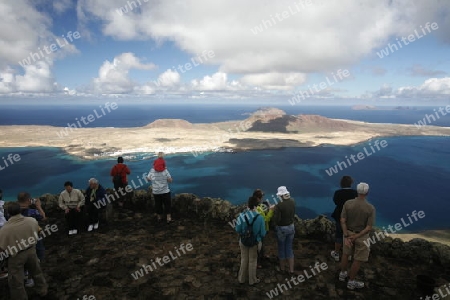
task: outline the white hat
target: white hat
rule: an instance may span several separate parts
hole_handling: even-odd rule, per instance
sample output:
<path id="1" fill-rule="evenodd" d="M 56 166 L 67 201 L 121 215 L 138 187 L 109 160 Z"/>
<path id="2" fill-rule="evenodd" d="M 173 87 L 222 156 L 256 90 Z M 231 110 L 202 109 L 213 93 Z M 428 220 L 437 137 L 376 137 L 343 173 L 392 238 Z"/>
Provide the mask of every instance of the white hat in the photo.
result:
<path id="1" fill-rule="evenodd" d="M 368 193 L 369 189 L 369 185 L 366 183 L 362 182 L 357 185 L 357 192 L 358 194 L 362 194 L 364 195 Z"/>
<path id="2" fill-rule="evenodd" d="M 290 194 L 286 187 L 287 186 L 282 186 L 278 187 L 278 190 L 276 195 L 279 196 L 284 196 L 282 195 Z"/>

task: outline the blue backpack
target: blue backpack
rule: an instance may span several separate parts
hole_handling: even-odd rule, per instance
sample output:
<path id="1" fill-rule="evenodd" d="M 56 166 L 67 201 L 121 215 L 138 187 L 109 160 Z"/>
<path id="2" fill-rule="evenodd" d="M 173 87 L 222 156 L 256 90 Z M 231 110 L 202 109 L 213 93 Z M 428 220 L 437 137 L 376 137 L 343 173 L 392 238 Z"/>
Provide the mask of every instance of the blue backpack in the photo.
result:
<path id="1" fill-rule="evenodd" d="M 253 219 L 251 223 L 249 223 L 249 221 L 247 217 L 247 215 L 245 215 L 245 219 L 247 226 L 247 227 L 243 234 L 242 232 L 240 235 L 242 244 L 247 247 L 252 247 L 258 244 L 258 242 L 255 235 L 254 234 L 253 229 L 253 225 L 256 219 L 258 218 L 259 214 L 257 214 Z"/>

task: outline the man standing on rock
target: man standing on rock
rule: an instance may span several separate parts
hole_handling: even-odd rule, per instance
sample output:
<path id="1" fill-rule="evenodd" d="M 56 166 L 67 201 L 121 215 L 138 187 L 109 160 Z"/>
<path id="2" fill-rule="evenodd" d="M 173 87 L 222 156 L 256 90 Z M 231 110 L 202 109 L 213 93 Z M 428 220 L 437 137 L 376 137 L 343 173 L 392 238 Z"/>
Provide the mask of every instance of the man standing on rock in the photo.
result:
<path id="1" fill-rule="evenodd" d="M 40 266 L 39 260 L 36 253 L 36 236 L 39 231 L 39 226 L 37 221 L 33 218 L 29 217 L 25 217 L 21 215 L 21 208 L 18 202 L 13 202 L 8 205 L 8 214 L 10 217 L 8 221 L 0 230 L 0 251 L 7 251 L 9 256 L 8 261 L 8 270 L 9 274 L 8 279 L 11 299 L 20 300 L 28 298 L 24 285 L 24 269 L 27 268 L 34 279 L 36 291 L 42 297 L 46 296 L 48 287 Z"/>
<path id="2" fill-rule="evenodd" d="M 87 231 L 90 232 L 93 230 L 97 230 L 99 226 L 99 221 L 100 209 L 104 208 L 107 203 L 106 192 L 104 188 L 100 185 L 97 179 L 91 178 L 89 181 L 89 186 L 86 190 L 85 204 L 86 204 L 88 215 L 88 221 L 89 225 Z"/>
<path id="3" fill-rule="evenodd" d="M 125 189 L 128 184 L 127 177 L 127 173 L 128 175 L 131 173 L 130 170 L 126 164 L 124 164 L 124 160 L 123 157 L 118 157 L 116 166 L 115 164 L 109 173 L 112 177 L 112 181 L 114 185 L 114 189 L 116 190 L 119 195 L 118 204 L 121 208 L 123 205 L 123 200 L 124 202 L 126 195 L 125 198 L 121 192 L 126 190 Z M 119 191 L 120 188 L 123 191 Z"/>
<path id="4" fill-rule="evenodd" d="M 369 234 L 375 222 L 375 216 L 376 212 L 374 206 L 369 203 L 366 199 L 369 191 L 369 184 L 362 182 L 357 185 L 358 197 L 345 203 L 342 211 L 340 220 L 344 237 L 343 257 L 341 263 L 341 271 L 339 275 L 339 281 L 345 281 L 348 275 L 349 279 L 347 284 L 347 288 L 352 290 L 356 288 L 363 288 L 365 283 L 354 280 L 360 268 L 362 262 L 367 262 L 369 257 L 370 249 L 364 242 L 369 238 Z M 349 274 L 347 274 L 348 256 L 353 254 L 353 262 Z"/>

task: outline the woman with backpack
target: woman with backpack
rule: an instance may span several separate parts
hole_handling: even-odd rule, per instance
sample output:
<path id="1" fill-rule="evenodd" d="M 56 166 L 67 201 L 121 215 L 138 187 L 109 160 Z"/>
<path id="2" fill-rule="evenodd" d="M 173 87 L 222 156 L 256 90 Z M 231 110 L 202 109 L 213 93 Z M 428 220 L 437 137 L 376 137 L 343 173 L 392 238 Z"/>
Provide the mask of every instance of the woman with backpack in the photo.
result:
<path id="1" fill-rule="evenodd" d="M 238 218 L 238 223 L 234 229 L 240 234 L 240 239 L 239 244 L 241 252 L 241 262 L 238 277 L 238 282 L 242 284 L 246 282 L 247 277 L 250 286 L 260 282 L 259 278 L 256 276 L 258 252 L 261 248 L 262 245 L 261 240 L 266 235 L 265 222 L 263 217 L 256 211 L 259 201 L 256 197 L 253 196 L 248 199 L 248 209 L 240 214 Z"/>

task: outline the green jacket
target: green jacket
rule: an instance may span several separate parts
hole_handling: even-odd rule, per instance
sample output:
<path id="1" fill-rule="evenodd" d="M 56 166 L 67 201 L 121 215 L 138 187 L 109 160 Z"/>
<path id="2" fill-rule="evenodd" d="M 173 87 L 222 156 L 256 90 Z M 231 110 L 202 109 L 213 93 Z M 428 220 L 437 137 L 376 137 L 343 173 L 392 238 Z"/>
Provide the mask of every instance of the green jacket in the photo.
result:
<path id="1" fill-rule="evenodd" d="M 269 223 L 274 213 L 274 210 L 268 209 L 270 208 L 266 205 L 262 203 L 257 206 L 256 210 L 264 219 L 265 223 L 265 227 L 266 231 L 269 231 Z"/>

